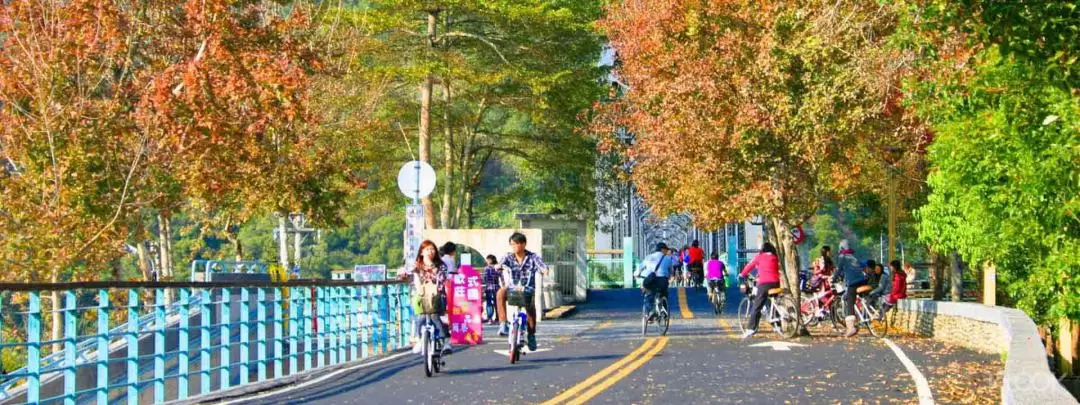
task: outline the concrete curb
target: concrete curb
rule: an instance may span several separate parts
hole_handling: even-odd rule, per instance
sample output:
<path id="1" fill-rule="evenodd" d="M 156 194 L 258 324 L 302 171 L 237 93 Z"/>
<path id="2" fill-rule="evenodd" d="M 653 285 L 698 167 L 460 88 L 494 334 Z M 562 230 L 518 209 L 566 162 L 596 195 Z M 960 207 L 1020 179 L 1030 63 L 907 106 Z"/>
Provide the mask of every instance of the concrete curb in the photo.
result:
<path id="1" fill-rule="evenodd" d="M 167 404 L 174 405 L 187 405 L 220 403 L 279 389 L 288 386 L 306 382 L 340 370 L 380 360 L 389 356 L 404 352 L 409 349 L 400 349 L 388 353 L 367 358 L 362 360 L 332 365 L 282 377 L 235 387 L 196 396 L 183 400 L 168 401 Z"/>
<path id="2" fill-rule="evenodd" d="M 1002 307 L 992 307 L 974 303 L 945 302 L 922 300 L 901 300 L 898 304 L 899 310 L 965 318 L 998 325 L 1002 333 L 1002 340 L 998 345 L 1007 355 L 1002 386 L 1002 403 L 1008 405 L 1078 404 L 1077 400 L 1061 385 L 1050 370 L 1045 349 L 1038 335 L 1036 325 L 1026 314 L 1017 309 Z"/>
<path id="3" fill-rule="evenodd" d="M 577 309 L 577 305 L 563 305 L 550 310 L 545 313 L 544 316 L 545 319 L 562 319 L 567 318 L 571 316 L 576 313 Z"/>

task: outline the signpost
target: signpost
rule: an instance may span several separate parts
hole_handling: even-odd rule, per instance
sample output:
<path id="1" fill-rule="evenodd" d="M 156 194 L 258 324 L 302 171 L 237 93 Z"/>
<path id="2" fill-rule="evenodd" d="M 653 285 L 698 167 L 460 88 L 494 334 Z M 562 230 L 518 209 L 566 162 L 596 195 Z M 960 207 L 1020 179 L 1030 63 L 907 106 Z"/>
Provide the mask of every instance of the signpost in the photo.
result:
<path id="1" fill-rule="evenodd" d="M 406 197 L 412 198 L 412 203 L 406 207 L 406 225 L 403 235 L 404 248 L 403 253 L 403 262 L 407 268 L 414 259 L 421 242 L 424 225 L 424 210 L 419 200 L 431 194 L 435 187 L 435 171 L 428 163 L 420 161 L 410 161 L 401 167 L 398 174 L 397 181 L 399 189 Z"/>

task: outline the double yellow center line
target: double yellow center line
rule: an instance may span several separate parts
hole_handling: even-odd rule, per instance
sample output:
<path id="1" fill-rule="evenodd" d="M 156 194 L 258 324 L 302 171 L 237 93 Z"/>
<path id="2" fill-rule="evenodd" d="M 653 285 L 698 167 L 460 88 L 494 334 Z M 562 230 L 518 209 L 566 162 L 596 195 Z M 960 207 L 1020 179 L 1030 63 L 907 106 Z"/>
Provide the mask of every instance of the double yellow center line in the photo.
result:
<path id="1" fill-rule="evenodd" d="M 664 349 L 668 342 L 669 337 L 654 337 L 646 340 L 642 345 L 626 356 L 615 363 L 600 371 L 548 401 L 544 402 L 543 405 L 552 405 L 561 404 L 572 405 L 583 404 L 624 378 L 647 362 Z"/>
<path id="2" fill-rule="evenodd" d="M 693 319 L 694 315 L 690 309 L 688 303 L 686 292 L 684 287 L 679 287 L 677 290 L 677 296 L 681 317 L 684 319 Z"/>

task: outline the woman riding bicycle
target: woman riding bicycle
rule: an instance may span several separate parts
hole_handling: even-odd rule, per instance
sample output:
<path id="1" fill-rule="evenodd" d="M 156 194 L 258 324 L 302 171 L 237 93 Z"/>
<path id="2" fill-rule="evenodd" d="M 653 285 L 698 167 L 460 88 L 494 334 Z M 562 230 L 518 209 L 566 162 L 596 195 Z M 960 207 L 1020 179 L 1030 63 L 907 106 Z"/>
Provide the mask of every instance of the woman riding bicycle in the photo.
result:
<path id="1" fill-rule="evenodd" d="M 766 242 L 757 256 L 743 268 L 739 277 L 744 280 L 755 268 L 757 272 L 757 293 L 754 298 L 753 304 L 750 309 L 749 327 L 741 338 L 746 339 L 754 335 L 757 331 L 762 309 L 769 298 L 768 291 L 780 287 L 779 263 L 775 247 L 770 243 Z"/>
<path id="2" fill-rule="evenodd" d="M 706 264 L 706 278 L 711 292 L 722 292 L 724 288 L 724 283 L 726 275 L 726 270 L 723 262 L 719 260 L 719 255 L 714 252 L 710 255 L 710 259 Z"/>
<path id="3" fill-rule="evenodd" d="M 412 274 L 413 282 L 419 304 L 420 311 L 417 316 L 418 321 L 415 323 L 418 335 L 425 320 L 430 320 L 444 341 L 443 352 L 451 351 L 448 332 L 446 327 L 440 319 L 446 309 L 446 295 L 445 286 L 447 278 L 448 269 L 439 256 L 439 250 L 433 241 L 427 240 L 421 243 Z M 419 354 L 423 349 L 418 341 L 413 348 L 413 353 Z"/>

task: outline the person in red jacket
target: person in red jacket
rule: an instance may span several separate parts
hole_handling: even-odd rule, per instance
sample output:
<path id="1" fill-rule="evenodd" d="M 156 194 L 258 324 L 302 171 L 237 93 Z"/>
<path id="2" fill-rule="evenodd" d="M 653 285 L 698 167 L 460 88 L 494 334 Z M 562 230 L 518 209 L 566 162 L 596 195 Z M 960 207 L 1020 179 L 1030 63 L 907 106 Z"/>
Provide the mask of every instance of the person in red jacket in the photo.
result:
<path id="1" fill-rule="evenodd" d="M 750 262 L 746 265 L 740 273 L 740 278 L 745 279 L 755 268 L 757 272 L 757 291 L 750 310 L 749 328 L 741 338 L 746 339 L 756 334 L 762 310 L 768 299 L 768 290 L 780 287 L 779 263 L 775 248 L 771 243 L 765 242 L 760 253 Z"/>
<path id="2" fill-rule="evenodd" d="M 883 318 L 885 313 L 894 306 L 895 306 L 899 299 L 906 298 L 907 284 L 906 280 L 907 276 L 899 261 L 895 260 L 890 262 L 890 266 L 893 270 L 892 291 L 886 298 L 883 308 L 879 315 L 879 319 Z"/>
<path id="3" fill-rule="evenodd" d="M 703 286 L 704 274 L 704 260 L 705 254 L 702 248 L 700 248 L 699 240 L 693 240 L 690 248 L 687 249 L 687 254 L 689 257 L 689 262 L 688 267 L 692 275 L 691 279 L 694 286 L 700 288 Z"/>

